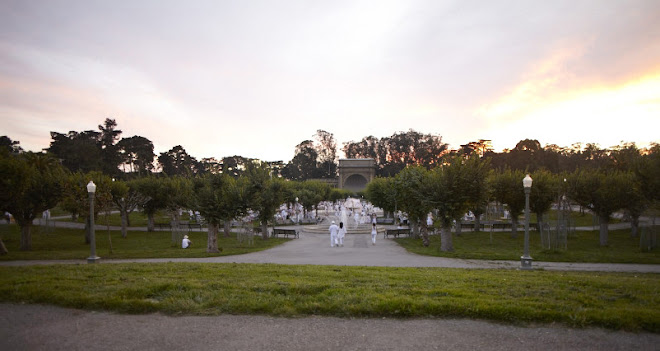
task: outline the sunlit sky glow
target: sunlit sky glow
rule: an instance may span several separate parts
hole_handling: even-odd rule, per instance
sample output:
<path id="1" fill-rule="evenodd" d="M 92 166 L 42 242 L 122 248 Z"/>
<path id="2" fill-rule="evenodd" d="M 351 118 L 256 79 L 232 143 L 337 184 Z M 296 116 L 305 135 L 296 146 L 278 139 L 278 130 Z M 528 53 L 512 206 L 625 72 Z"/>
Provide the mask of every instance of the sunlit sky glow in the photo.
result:
<path id="1" fill-rule="evenodd" d="M 528 138 L 562 146 L 592 142 L 608 148 L 624 141 L 644 146 L 660 139 L 660 2 L 655 0 L 485 1 L 403 1 L 197 1 L 2 0 L 0 10 L 0 133 L 20 142 L 24 149 L 38 151 L 50 145 L 50 131 L 64 132 L 94 129 L 106 118 L 115 118 L 125 138 L 138 134 L 153 141 L 157 154 L 180 144 L 196 158 L 239 155 L 267 160 L 291 160 L 296 145 L 322 129 L 334 134 L 338 144 L 372 135 L 380 138 L 410 129 L 439 135 L 453 148 L 478 139 L 491 139 L 496 150 L 514 147 L 519 140 Z"/>

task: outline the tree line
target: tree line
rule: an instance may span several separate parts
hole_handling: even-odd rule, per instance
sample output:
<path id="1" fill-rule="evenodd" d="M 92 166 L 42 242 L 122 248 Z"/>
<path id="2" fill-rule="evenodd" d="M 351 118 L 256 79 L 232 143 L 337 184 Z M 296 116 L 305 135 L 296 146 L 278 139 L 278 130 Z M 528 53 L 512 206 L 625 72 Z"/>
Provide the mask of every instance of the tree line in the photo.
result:
<path id="1" fill-rule="evenodd" d="M 313 139 L 306 140 L 297 145 L 295 157 L 289 162 L 265 162 L 240 156 L 197 160 L 178 145 L 156 157 L 151 140 L 140 136 L 122 138 L 115 119 L 106 119 L 97 130 L 63 133 L 51 132 L 52 142 L 43 153 L 23 152 L 19 142 L 0 136 L 1 210 L 12 213 L 21 228 L 21 249 L 31 248 L 30 224 L 39 213 L 58 204 L 73 214 L 87 216 L 85 186 L 90 179 L 97 184 L 96 202 L 99 212 L 112 206 L 118 208 L 127 222 L 129 211 L 140 207 L 149 217 L 149 229 L 153 231 L 153 214 L 160 210 L 168 210 L 176 221 L 176 208 L 199 208 L 213 229 L 250 210 L 262 216 L 261 226 L 266 226 L 274 207 L 297 198 L 309 209 L 323 200 L 331 200 L 348 195 L 311 179 L 336 177 L 337 168 L 337 145 L 332 133 L 319 129 Z M 519 184 L 525 172 L 531 172 L 535 180 L 532 190 L 532 207 L 540 219 L 560 193 L 567 194 L 577 203 L 595 212 L 604 224 L 613 211 L 624 209 L 630 213 L 635 229 L 636 219 L 645 209 L 658 202 L 660 166 L 658 161 L 660 147 L 657 143 L 642 151 L 632 142 L 609 149 L 601 149 L 595 144 L 576 144 L 569 148 L 547 145 L 543 148 L 537 140 L 522 140 L 513 149 L 495 154 L 487 139 L 471 142 L 451 151 L 439 136 L 409 130 L 385 138 L 365 137 L 361 141 L 344 143 L 343 150 L 347 158 L 372 158 L 376 160 L 378 178 L 369 185 L 365 195 L 376 205 L 392 212 L 392 203 L 418 221 L 430 209 L 439 212 L 444 224 L 470 209 L 478 217 L 489 201 L 497 201 L 508 206 L 514 220 L 521 209 L 522 188 Z M 605 226 L 601 231 L 601 244 L 607 243 Z M 213 249 L 210 233 L 209 250 Z"/>
<path id="2" fill-rule="evenodd" d="M 639 153 L 614 167 L 582 168 L 569 172 L 554 173 L 544 169 L 529 170 L 525 171 L 510 167 L 492 168 L 492 159 L 474 154 L 470 155 L 455 155 L 444 163 L 429 170 L 419 165 L 407 167 L 392 177 L 380 177 L 369 183 L 365 192 L 367 197 L 373 204 L 390 212 L 398 210 L 407 213 L 415 233 L 419 233 L 425 246 L 429 246 L 428 230 L 425 219 L 428 213 L 434 213 L 441 224 L 441 250 L 453 251 L 451 225 L 456 222 L 458 235 L 460 235 L 460 220 L 466 212 L 472 211 L 476 219 L 475 228 L 479 228 L 479 216 L 485 212 L 489 203 L 496 202 L 507 206 L 512 218 L 512 237 L 516 236 L 517 221 L 525 207 L 525 198 L 522 181 L 526 173 L 530 173 L 533 180 L 530 197 L 530 209 L 536 214 L 540 227 L 551 206 L 565 196 L 572 202 L 590 210 L 600 218 L 600 245 L 608 245 L 608 224 L 613 213 L 624 210 L 632 220 L 632 236 L 637 236 L 640 216 L 651 207 L 659 208 L 660 200 L 660 145 L 656 144 L 644 155 Z"/>

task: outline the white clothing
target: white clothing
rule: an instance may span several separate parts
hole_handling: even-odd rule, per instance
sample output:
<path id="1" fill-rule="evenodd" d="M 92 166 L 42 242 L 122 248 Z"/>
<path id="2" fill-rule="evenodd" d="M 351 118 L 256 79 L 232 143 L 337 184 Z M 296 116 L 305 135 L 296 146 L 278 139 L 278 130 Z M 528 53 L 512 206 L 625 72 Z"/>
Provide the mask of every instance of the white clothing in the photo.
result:
<path id="1" fill-rule="evenodd" d="M 338 245 L 344 246 L 343 245 L 343 240 L 345 236 L 346 232 L 346 228 L 344 226 L 343 228 L 339 228 L 338 234 L 337 239 L 338 237 Z"/>
<path id="2" fill-rule="evenodd" d="M 185 238 L 182 241 L 182 248 L 185 249 L 189 247 L 191 243 L 191 241 L 189 239 Z"/>
<path id="3" fill-rule="evenodd" d="M 375 244 L 376 241 L 377 231 L 376 227 L 372 226 L 371 236 L 372 238 L 372 244 Z"/>
<path id="4" fill-rule="evenodd" d="M 339 229 L 339 228 L 336 224 L 332 224 L 329 228 L 331 239 L 331 247 L 333 247 L 336 245 L 337 241 L 337 237 Z"/>

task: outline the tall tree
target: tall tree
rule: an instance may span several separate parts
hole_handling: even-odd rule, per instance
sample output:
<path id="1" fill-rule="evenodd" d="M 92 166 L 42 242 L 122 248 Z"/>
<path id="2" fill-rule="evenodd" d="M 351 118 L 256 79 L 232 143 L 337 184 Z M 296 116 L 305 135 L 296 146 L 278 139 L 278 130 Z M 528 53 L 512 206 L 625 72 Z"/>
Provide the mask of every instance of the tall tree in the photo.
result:
<path id="1" fill-rule="evenodd" d="M 131 137 L 122 139 L 118 142 L 117 146 L 122 157 L 122 162 L 129 166 L 130 166 L 130 172 L 134 172 L 141 176 L 148 175 L 153 170 L 154 166 L 153 162 L 155 157 L 153 143 L 148 139 L 141 136 L 133 136 Z"/>
<path id="2" fill-rule="evenodd" d="M 202 170 L 202 166 L 194 157 L 190 156 L 182 146 L 178 145 L 168 151 L 160 154 L 158 160 L 164 173 L 169 176 L 191 176 L 197 174 Z"/>
<path id="3" fill-rule="evenodd" d="M 106 118 L 103 124 L 98 126 L 100 132 L 99 141 L 101 150 L 102 164 L 102 172 L 109 175 L 116 175 L 119 171 L 118 166 L 122 163 L 122 159 L 117 142 L 119 139 L 122 131 L 116 129 L 117 125 L 116 121 L 114 119 Z"/>
<path id="4" fill-rule="evenodd" d="M 305 140 L 296 146 L 296 153 L 293 159 L 287 164 L 283 170 L 283 176 L 291 180 L 298 180 L 300 181 L 309 179 L 320 178 L 322 172 L 318 166 L 317 160 L 318 158 L 318 154 L 312 140 Z"/>
<path id="5" fill-rule="evenodd" d="M 23 149 L 19 146 L 20 142 L 11 140 L 12 139 L 7 136 L 0 136 L 0 149 L 4 149 L 8 151 L 8 153 L 18 154 L 19 153 L 23 152 Z"/>
<path id="6" fill-rule="evenodd" d="M 318 160 L 317 160 L 320 170 L 321 178 L 335 178 L 337 175 L 337 146 L 333 134 L 323 130 L 317 130 L 316 136 L 317 143 L 316 148 Z"/>
<path id="7" fill-rule="evenodd" d="M 101 171 L 103 167 L 101 151 L 99 141 L 100 133 L 92 130 L 81 132 L 70 131 L 67 135 L 55 132 L 51 132 L 51 136 L 52 140 L 47 151 L 52 154 L 57 158 L 61 160 L 63 166 L 74 172 L 81 172 L 85 173 L 93 171 Z"/>
<path id="8" fill-rule="evenodd" d="M 17 155 L 0 155 L 0 169 L 2 173 L 0 180 L 0 210 L 8 212 L 12 214 L 21 231 L 20 250 L 32 250 L 32 245 L 31 229 L 33 220 L 44 211 L 55 206 L 61 197 L 62 191 L 62 183 L 66 174 L 58 161 L 48 156 L 28 152 Z"/>

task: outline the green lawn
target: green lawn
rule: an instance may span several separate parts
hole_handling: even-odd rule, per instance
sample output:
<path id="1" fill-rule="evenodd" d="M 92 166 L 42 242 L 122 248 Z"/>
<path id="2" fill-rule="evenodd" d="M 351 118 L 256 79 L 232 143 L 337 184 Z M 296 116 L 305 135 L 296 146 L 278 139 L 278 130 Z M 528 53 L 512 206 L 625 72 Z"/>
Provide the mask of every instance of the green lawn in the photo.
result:
<path id="1" fill-rule="evenodd" d="M 639 238 L 630 238 L 630 230 L 609 230 L 609 245 L 605 247 L 599 246 L 599 231 L 577 231 L 567 239 L 567 250 L 542 250 L 539 232 L 530 231 L 530 255 L 536 261 L 565 262 L 592 262 L 660 264 L 660 249 L 644 252 L 640 250 Z M 491 232 L 463 232 L 461 236 L 453 235 L 454 252 L 443 252 L 439 250 L 441 242 L 440 235 L 430 235 L 430 247 L 423 247 L 421 239 L 401 238 L 394 240 L 409 251 L 417 254 L 435 256 L 470 259 L 516 260 L 522 255 L 524 243 L 524 231 L 519 231 L 517 239 L 511 239 L 511 232 L 493 232 L 491 237 Z"/>
<path id="2" fill-rule="evenodd" d="M 142 231 L 129 231 L 126 239 L 122 238 L 120 231 L 110 231 L 110 239 L 106 230 L 96 230 L 96 237 L 97 255 L 103 258 L 161 258 L 184 257 L 205 257 L 242 254 L 267 249 L 292 239 L 274 238 L 264 240 L 255 236 L 254 245 L 240 244 L 233 232 L 230 238 L 224 238 L 222 231 L 218 236 L 218 245 L 223 251 L 218 254 L 206 253 L 207 241 L 207 231 L 193 231 L 188 234 L 194 245 L 188 249 L 181 249 L 179 240 L 174 246 L 171 241 L 171 232 L 167 231 L 148 232 Z M 0 256 L 0 260 L 73 259 L 84 259 L 90 256 L 90 246 L 84 243 L 84 231 L 79 229 L 50 228 L 34 226 L 32 236 L 33 251 L 19 251 L 20 235 L 17 225 L 1 224 L 0 229 L 0 235 L 10 254 Z M 112 244 L 112 252 L 110 252 L 110 240 Z"/>
<path id="3" fill-rule="evenodd" d="M 159 264 L 132 264 L 64 265 L 0 267 L 0 301 L 18 303 L 43 303 L 75 308 L 115 311 L 122 313 L 146 313 L 159 312 L 178 315 L 254 314 L 293 317 L 311 315 L 344 317 L 447 318 L 473 318 L 526 325 L 530 323 L 558 323 L 575 327 L 596 326 L 622 330 L 660 332 L 660 274 L 639 274 L 421 268 L 310 266 L 263 264 L 163 263 Z"/>

